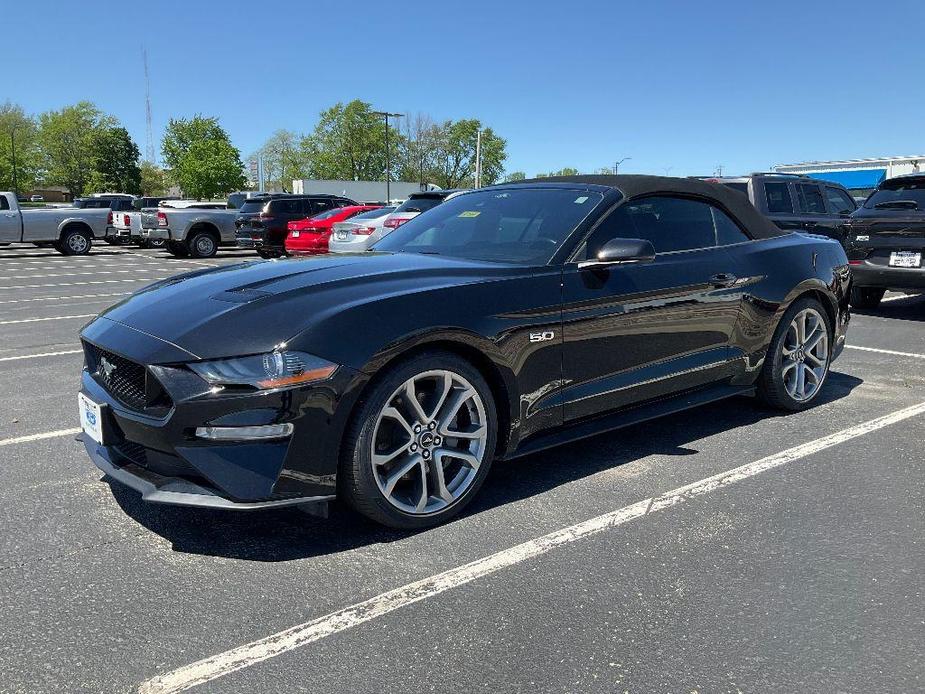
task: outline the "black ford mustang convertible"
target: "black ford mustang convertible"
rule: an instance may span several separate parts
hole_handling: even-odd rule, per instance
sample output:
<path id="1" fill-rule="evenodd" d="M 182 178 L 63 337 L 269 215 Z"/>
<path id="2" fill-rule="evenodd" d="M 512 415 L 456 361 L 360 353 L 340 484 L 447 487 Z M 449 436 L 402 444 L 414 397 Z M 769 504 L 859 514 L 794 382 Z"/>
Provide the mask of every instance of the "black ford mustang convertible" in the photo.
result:
<path id="1" fill-rule="evenodd" d="M 832 360 L 844 345 L 850 277 L 846 255 L 837 241 L 778 230 L 734 190 L 695 180 L 634 176 L 530 180 L 463 193 L 411 220 L 365 253 L 227 266 L 173 277 L 136 293 L 93 320 L 81 333 L 86 358 L 79 401 L 86 448 L 97 467 L 152 502 L 237 509 L 301 505 L 319 510 L 337 496 L 376 521 L 404 529 L 429 526 L 455 515 L 475 496 L 495 458 L 509 458 L 734 395 L 755 394 L 774 407 L 800 411 L 820 396 Z"/>

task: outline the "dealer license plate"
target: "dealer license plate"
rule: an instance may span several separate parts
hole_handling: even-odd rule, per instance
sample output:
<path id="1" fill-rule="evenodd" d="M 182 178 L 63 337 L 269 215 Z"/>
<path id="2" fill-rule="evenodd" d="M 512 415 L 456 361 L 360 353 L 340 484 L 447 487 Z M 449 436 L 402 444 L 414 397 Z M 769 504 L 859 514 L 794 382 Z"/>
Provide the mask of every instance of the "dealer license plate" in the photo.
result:
<path id="1" fill-rule="evenodd" d="M 917 268 L 921 266 L 921 252 L 901 251 L 891 252 L 889 263 L 890 267 L 911 268 Z"/>
<path id="2" fill-rule="evenodd" d="M 103 438 L 102 413 L 101 406 L 93 401 L 82 393 L 78 393 L 78 403 L 80 420 L 83 431 L 91 438 L 98 443 L 102 445 L 104 443 Z"/>
<path id="3" fill-rule="evenodd" d="M 294 238 L 298 238 L 300 235 L 300 231 L 292 231 L 291 233 L 291 237 Z"/>

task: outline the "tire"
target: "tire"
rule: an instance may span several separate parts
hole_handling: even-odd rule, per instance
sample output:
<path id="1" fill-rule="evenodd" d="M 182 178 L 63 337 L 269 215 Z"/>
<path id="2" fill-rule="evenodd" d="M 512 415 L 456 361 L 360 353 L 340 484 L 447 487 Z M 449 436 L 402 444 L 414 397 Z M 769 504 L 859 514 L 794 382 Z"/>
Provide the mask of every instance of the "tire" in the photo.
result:
<path id="1" fill-rule="evenodd" d="M 852 307 L 860 309 L 874 309 L 879 305 L 885 293 L 885 289 L 870 287 L 866 287 L 852 286 L 849 299 L 849 302 Z"/>
<path id="2" fill-rule="evenodd" d="M 185 257 L 189 256 L 189 251 L 185 244 L 181 242 L 171 241 L 166 241 L 165 244 L 166 250 L 172 255 L 176 257 Z"/>
<path id="3" fill-rule="evenodd" d="M 59 252 L 65 255 L 88 255 L 93 244 L 89 233 L 85 229 L 79 228 L 65 229 L 56 247 Z"/>
<path id="4" fill-rule="evenodd" d="M 486 478 L 494 456 L 497 437 L 497 412 L 490 388 L 475 366 L 456 355 L 446 352 L 426 352 L 390 368 L 377 379 L 360 402 L 348 426 L 341 454 L 338 478 L 340 494 L 356 511 L 381 524 L 400 529 L 422 529 L 445 522 L 460 512 L 474 497 Z M 409 383 L 419 403 L 416 409 L 407 396 Z M 467 433 L 465 437 L 450 437 L 446 432 Z M 374 448 L 385 452 L 377 454 L 374 462 Z"/>
<path id="5" fill-rule="evenodd" d="M 831 320 L 821 303 L 813 298 L 805 297 L 794 302 L 784 314 L 775 332 L 758 381 L 758 393 L 760 398 L 771 407 L 787 411 L 800 411 L 809 408 L 822 390 L 831 364 L 833 340 L 833 329 Z"/>
<path id="6" fill-rule="evenodd" d="M 274 252 L 261 249 L 256 249 L 256 252 L 259 257 L 263 259 L 271 259 L 277 257 L 277 254 Z"/>
<path id="7" fill-rule="evenodd" d="M 189 255 L 194 258 L 208 258 L 216 255 L 218 247 L 218 242 L 214 235 L 209 232 L 199 231 L 192 234 L 187 240 L 187 247 L 189 250 Z"/>

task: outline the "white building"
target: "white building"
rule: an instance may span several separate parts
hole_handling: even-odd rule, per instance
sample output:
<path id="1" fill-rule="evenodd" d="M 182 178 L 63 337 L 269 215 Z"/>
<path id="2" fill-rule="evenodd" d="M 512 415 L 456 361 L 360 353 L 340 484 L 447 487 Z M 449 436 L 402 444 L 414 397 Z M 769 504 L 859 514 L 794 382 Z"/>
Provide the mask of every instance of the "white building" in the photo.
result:
<path id="1" fill-rule="evenodd" d="M 804 174 L 816 178 L 841 183 L 856 197 L 866 197 L 882 180 L 901 175 L 925 171 L 925 155 L 918 155 L 822 162 L 818 161 L 773 166 L 774 171 L 781 173 Z"/>

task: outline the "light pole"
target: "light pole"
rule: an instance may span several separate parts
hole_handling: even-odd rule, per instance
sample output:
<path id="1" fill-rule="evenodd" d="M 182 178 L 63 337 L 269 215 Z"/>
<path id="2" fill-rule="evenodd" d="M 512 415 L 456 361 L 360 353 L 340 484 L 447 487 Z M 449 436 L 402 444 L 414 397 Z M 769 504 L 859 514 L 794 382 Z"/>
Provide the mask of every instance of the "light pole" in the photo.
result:
<path id="1" fill-rule="evenodd" d="M 390 204 L 390 162 L 389 139 L 389 117 L 396 118 L 403 117 L 404 114 L 386 112 L 382 111 L 378 111 L 373 114 L 384 117 L 385 123 L 385 139 L 386 161 L 386 205 Z"/>
<path id="2" fill-rule="evenodd" d="M 671 166 L 667 167 L 663 167 L 664 172 L 666 177 L 668 176 L 670 172 L 673 168 L 674 167 Z"/>
<path id="3" fill-rule="evenodd" d="M 619 160 L 615 162 L 614 167 L 614 174 L 617 175 L 619 171 L 619 165 L 628 160 L 632 159 L 632 157 L 626 157 L 624 158 Z"/>

